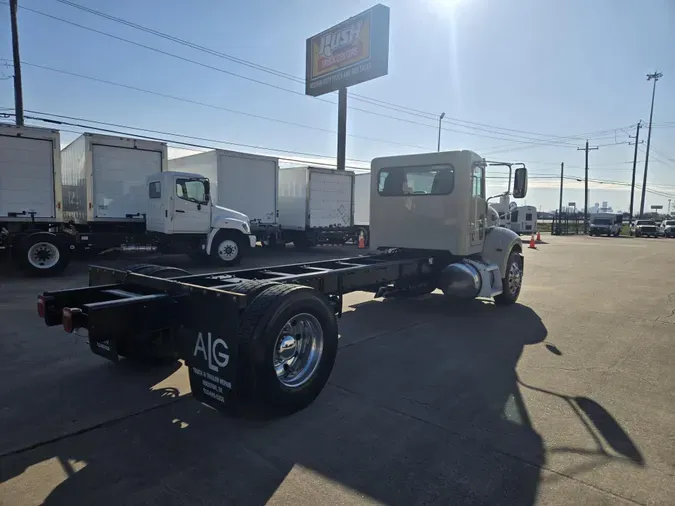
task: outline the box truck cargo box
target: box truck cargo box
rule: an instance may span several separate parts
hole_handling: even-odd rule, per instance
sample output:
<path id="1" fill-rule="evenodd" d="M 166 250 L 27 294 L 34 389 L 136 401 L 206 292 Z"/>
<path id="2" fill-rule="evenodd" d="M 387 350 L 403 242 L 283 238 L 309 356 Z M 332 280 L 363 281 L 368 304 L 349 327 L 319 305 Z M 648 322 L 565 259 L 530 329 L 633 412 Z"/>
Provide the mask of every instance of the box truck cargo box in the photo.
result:
<path id="1" fill-rule="evenodd" d="M 371 175 L 368 171 L 368 173 L 355 174 L 354 193 L 354 226 L 368 226 L 370 219 L 370 185 Z"/>
<path id="2" fill-rule="evenodd" d="M 167 170 L 167 147 L 165 143 L 153 141 L 86 133 L 76 139 L 61 151 L 61 170 L 63 189 L 66 196 L 63 213 L 64 220 L 73 221 L 78 224 L 96 222 L 144 221 L 148 200 L 146 180 L 149 175 Z"/>
<path id="3" fill-rule="evenodd" d="M 241 212 L 248 216 L 254 229 L 258 225 L 273 225 L 277 223 L 277 197 L 279 164 L 276 158 L 224 150 L 214 150 L 169 160 L 169 170 L 196 173 L 208 178 L 211 185 L 211 197 L 214 204 Z"/>
<path id="4" fill-rule="evenodd" d="M 288 230 L 301 230 L 331 228 L 351 228 L 353 224 L 354 173 L 350 171 L 341 171 L 309 166 L 283 168 L 279 170 L 279 222 L 282 228 Z"/>
<path id="5" fill-rule="evenodd" d="M 15 221 L 60 222 L 62 217 L 62 198 L 60 164 L 60 136 L 58 131 L 34 127 L 18 127 L 6 124 L 0 124 L 0 221 Z"/>

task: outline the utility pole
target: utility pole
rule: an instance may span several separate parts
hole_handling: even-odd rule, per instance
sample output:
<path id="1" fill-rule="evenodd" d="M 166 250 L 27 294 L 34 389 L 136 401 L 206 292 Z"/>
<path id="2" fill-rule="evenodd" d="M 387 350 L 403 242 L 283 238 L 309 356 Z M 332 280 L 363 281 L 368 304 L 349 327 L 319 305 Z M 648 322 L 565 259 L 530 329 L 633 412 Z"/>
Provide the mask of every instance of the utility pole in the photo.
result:
<path id="1" fill-rule="evenodd" d="M 563 215 L 562 214 L 563 200 L 563 186 L 564 166 L 564 162 L 561 162 L 560 184 L 559 206 L 559 216 Z"/>
<path id="2" fill-rule="evenodd" d="M 10 0 L 10 14 L 12 39 L 14 74 L 15 109 L 16 125 L 19 126 L 23 126 L 24 122 L 23 107 L 22 84 L 19 49 L 19 44 L 17 20 L 17 0 Z"/>
<path id="3" fill-rule="evenodd" d="M 442 121 L 445 115 L 444 111 L 439 117 L 438 136 L 438 142 L 437 151 L 440 152 L 441 142 Z"/>
<path id="4" fill-rule="evenodd" d="M 671 203 L 671 199 L 668 199 L 668 211 L 667 215 L 670 216 Z"/>
<path id="5" fill-rule="evenodd" d="M 644 141 L 639 141 L 639 136 L 641 125 L 641 119 L 637 125 L 636 129 L 636 133 L 634 137 L 630 136 L 628 137 L 636 139 L 634 145 L 635 145 L 633 165 L 631 191 L 629 213 L 631 222 L 633 218 L 634 202 L 634 196 L 635 186 L 636 170 L 638 151 L 638 145 Z M 629 145 L 631 144 L 629 141 Z"/>
<path id="6" fill-rule="evenodd" d="M 651 104 L 647 143 L 645 159 L 645 164 L 640 209 L 640 215 L 642 215 L 644 211 L 645 198 L 647 182 L 647 177 L 649 156 L 653 114 L 656 82 L 664 75 L 658 71 L 651 74 L 647 74 L 647 81 L 654 80 Z"/>
<path id="7" fill-rule="evenodd" d="M 581 150 L 585 151 L 585 184 L 584 207 L 584 235 L 588 232 L 588 175 L 589 168 L 588 164 L 589 150 L 598 150 L 598 147 L 589 147 L 589 143 L 587 139 L 585 148 L 577 148 L 577 150 Z"/>

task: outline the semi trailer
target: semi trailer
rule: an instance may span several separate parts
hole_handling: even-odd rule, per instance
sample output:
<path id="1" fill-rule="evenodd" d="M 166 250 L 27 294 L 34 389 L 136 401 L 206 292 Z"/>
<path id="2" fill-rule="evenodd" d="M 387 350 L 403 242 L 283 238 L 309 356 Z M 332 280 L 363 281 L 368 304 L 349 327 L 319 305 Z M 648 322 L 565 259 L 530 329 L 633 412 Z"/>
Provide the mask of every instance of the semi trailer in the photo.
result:
<path id="1" fill-rule="evenodd" d="M 279 169 L 279 159 L 272 157 L 218 149 L 169 160 L 168 164 L 169 170 L 196 173 L 209 178 L 211 185 L 211 194 L 214 204 L 242 212 L 249 217 L 253 233 L 263 244 L 274 245 L 279 237 L 279 231 L 277 201 Z"/>
<path id="2" fill-rule="evenodd" d="M 62 325 L 65 331 L 87 334 L 90 351 L 115 362 L 123 358 L 147 363 L 185 358 L 192 391 L 197 400 L 227 413 L 275 416 L 293 413 L 311 404 L 325 386 L 335 362 L 338 344 L 338 320 L 342 313 L 344 295 L 354 291 L 372 292 L 375 297 L 408 297 L 426 295 L 439 288 L 451 301 L 490 297 L 498 305 L 512 305 L 519 299 L 524 267 L 522 240 L 512 231 L 498 226 L 485 194 L 485 171 L 494 165 L 470 150 L 376 158 L 371 163 L 370 246 L 368 253 L 347 258 L 193 275 L 172 267 L 141 265 L 120 269 L 90 266 L 88 287 L 43 292 L 37 299 L 37 312 L 48 326 Z M 515 171 L 513 194 L 517 199 L 526 196 L 528 170 L 523 166 Z"/>
<path id="3" fill-rule="evenodd" d="M 60 151 L 58 132 L 41 129 L 19 129 L 6 127 L 0 130 L 4 149 L 0 150 L 0 182 L 10 188 L 0 194 L 9 212 L 5 220 L 0 221 L 0 243 L 20 266 L 34 273 L 45 275 L 56 274 L 65 269 L 73 252 L 105 253 L 112 251 L 139 251 L 186 254 L 198 259 L 212 259 L 224 266 L 236 265 L 256 242 L 247 215 L 212 203 L 209 179 L 198 174 L 182 172 L 167 173 L 167 145 L 161 142 L 85 133 Z"/>
<path id="4" fill-rule="evenodd" d="M 343 244 L 354 236 L 354 172 L 347 170 L 338 170 L 311 166 L 284 167 L 279 170 L 279 192 L 278 207 L 282 241 L 291 242 L 297 247 L 303 249 L 322 244 Z"/>

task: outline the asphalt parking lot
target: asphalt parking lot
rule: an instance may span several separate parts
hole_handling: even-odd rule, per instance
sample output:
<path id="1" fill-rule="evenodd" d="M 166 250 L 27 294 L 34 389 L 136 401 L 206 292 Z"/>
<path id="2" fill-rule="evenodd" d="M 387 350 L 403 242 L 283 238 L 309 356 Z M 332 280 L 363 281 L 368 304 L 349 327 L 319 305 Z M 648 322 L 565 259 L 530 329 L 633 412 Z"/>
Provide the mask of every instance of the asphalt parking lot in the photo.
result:
<path id="1" fill-rule="evenodd" d="M 35 315 L 35 296 L 43 290 L 86 284 L 86 266 L 74 265 L 63 278 L 45 280 L 10 277 L 0 281 L 0 428 L 0 505 L 152 505 L 367 504 L 518 505 L 675 504 L 675 240 L 546 236 L 536 250 L 526 249 L 525 284 L 518 305 L 503 308 L 481 301 L 454 307 L 437 293 L 415 300 L 373 300 L 371 295 L 357 292 L 346 297 L 338 358 L 329 385 L 311 407 L 291 417 L 267 423 L 230 419 L 200 404 L 190 397 L 186 369 L 180 366 L 148 370 L 109 363 L 91 354 L 82 339 L 46 326 Z M 259 252 L 246 266 L 351 255 L 355 249 L 321 248 L 312 254 Z M 189 261 L 176 257 L 161 260 L 191 270 Z"/>

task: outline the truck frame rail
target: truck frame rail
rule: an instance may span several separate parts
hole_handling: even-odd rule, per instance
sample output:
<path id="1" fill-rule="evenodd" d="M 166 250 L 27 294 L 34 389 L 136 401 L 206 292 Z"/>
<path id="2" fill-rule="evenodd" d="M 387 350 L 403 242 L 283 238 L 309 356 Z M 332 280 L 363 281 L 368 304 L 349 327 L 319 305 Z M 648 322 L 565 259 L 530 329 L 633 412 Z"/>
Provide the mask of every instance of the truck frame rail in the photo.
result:
<path id="1" fill-rule="evenodd" d="M 380 297 L 421 287 L 428 292 L 433 290 L 434 258 L 423 252 L 394 250 L 389 252 L 329 260 L 164 278 L 143 273 L 143 269 L 123 270 L 90 265 L 88 287 L 47 292 L 38 297 L 38 313 L 48 326 L 63 325 L 65 331 L 86 334 L 92 352 L 116 362 L 122 356 L 129 359 L 184 359 L 189 369 L 190 385 L 196 399 L 218 410 L 237 414 L 252 411 L 269 415 L 287 414 L 303 408 L 312 402 L 328 380 L 337 352 L 337 319 L 342 315 L 342 295 L 354 291 L 369 291 Z M 287 387 L 296 383 L 283 381 L 282 377 L 293 375 L 296 369 L 308 370 L 312 363 L 316 373 L 298 388 Z M 297 322 L 303 319 L 320 323 L 314 332 L 321 337 L 305 335 L 308 326 Z M 305 360 L 303 353 L 310 355 L 312 349 L 320 359 Z M 156 268 L 160 270 L 186 272 L 171 268 Z M 270 380 L 276 370 L 276 381 Z"/>

